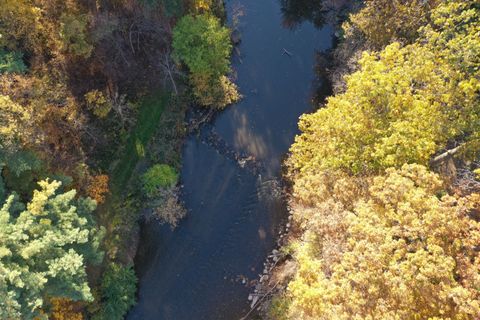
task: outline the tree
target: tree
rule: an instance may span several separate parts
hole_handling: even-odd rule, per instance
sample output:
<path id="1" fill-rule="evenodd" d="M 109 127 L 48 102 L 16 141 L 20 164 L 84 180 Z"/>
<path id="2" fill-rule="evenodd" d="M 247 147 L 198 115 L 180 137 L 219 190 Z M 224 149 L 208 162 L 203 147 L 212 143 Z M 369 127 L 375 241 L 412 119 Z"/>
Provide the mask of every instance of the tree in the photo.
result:
<path id="1" fill-rule="evenodd" d="M 37 6 L 33 5 L 32 1 L 28 0 L 4 0 L 0 6 L 0 47 L 6 47 L 13 50 L 18 49 L 18 44 L 24 40 L 26 46 L 33 51 L 41 51 L 44 40 L 43 28 L 46 28 L 40 23 L 41 13 L 41 9 Z"/>
<path id="2" fill-rule="evenodd" d="M 297 253 L 299 268 L 295 279 L 289 284 L 288 293 L 292 299 L 289 312 L 292 319 L 417 319 L 472 319 L 480 313 L 479 273 L 480 257 L 475 247 L 480 239 L 480 224 L 469 217 L 470 210 L 480 205 L 478 195 L 461 198 L 449 196 L 438 197 L 442 189 L 442 182 L 438 176 L 419 165 L 406 165 L 399 169 L 387 169 L 385 176 L 376 177 L 370 189 L 370 195 L 357 203 L 355 207 L 343 220 L 348 224 L 344 234 L 348 235 L 341 257 L 327 268 L 321 253 L 324 249 L 322 240 L 328 233 L 306 233 L 304 241 Z M 320 241 L 311 241 L 318 237 Z"/>
<path id="3" fill-rule="evenodd" d="M 218 78 L 196 74 L 192 74 L 190 77 L 191 84 L 192 82 L 194 94 L 200 104 L 207 106 L 212 106 L 220 109 L 239 100 L 241 97 L 235 84 L 230 81 L 227 77 L 222 75 Z"/>
<path id="4" fill-rule="evenodd" d="M 215 17 L 209 14 L 203 14 L 195 16 L 189 15 L 183 17 L 178 23 L 173 31 L 173 46 L 174 50 L 173 55 L 176 60 L 184 62 L 191 72 L 190 80 L 194 88 L 194 93 L 200 103 L 208 106 L 223 107 L 239 98 L 236 88 L 225 75 L 230 71 L 230 63 L 229 58 L 232 47 L 230 41 L 228 29 L 220 25 L 220 21 Z"/>
<path id="5" fill-rule="evenodd" d="M 480 8 L 477 0 L 449 0 L 441 3 L 437 8 L 432 11 L 432 22 L 428 25 L 421 29 L 422 40 L 428 43 L 427 45 L 456 69 L 464 74 L 468 78 L 474 77 L 480 78 L 480 39 L 479 35 L 480 25 Z"/>
<path id="6" fill-rule="evenodd" d="M 0 291 L 3 298 L 0 301 L 0 317 L 7 319 L 31 319 L 38 316 L 43 305 L 45 297 L 64 297 L 75 301 L 80 300 L 88 301 L 92 299 L 85 272 L 86 263 L 99 263 L 103 257 L 98 247 L 102 232 L 96 227 L 91 214 L 96 205 L 91 199 L 77 198 L 75 190 L 60 192 L 61 182 L 39 181 L 40 189 L 35 191 L 31 200 L 26 206 L 19 202 L 15 194 L 9 195 L 0 212 Z"/>
<path id="7" fill-rule="evenodd" d="M 327 169 L 342 169 L 354 174 L 380 171 L 391 166 L 399 167 L 405 163 L 414 163 L 427 164 L 431 156 L 454 138 L 462 138 L 478 130 L 479 110 L 477 106 L 478 94 L 471 88 L 470 83 L 449 64 L 427 48 L 416 44 L 401 48 L 399 43 L 393 43 L 378 54 L 365 52 L 360 62 L 360 70 L 346 77 L 347 89 L 345 93 L 329 98 L 325 107 L 312 114 L 302 116 L 299 124 L 302 134 L 296 137 L 295 142 L 291 148 L 292 156 L 289 161 L 291 172 L 303 176 Z"/>
<path id="8" fill-rule="evenodd" d="M 414 42 L 418 36 L 418 29 L 429 22 L 430 15 L 432 8 L 436 6 L 439 0 L 367 0 L 364 7 L 357 13 L 350 15 L 350 23 L 361 31 L 368 42 L 375 48 L 380 49 L 394 41 L 402 41 L 410 43 Z"/>
<path id="9" fill-rule="evenodd" d="M 173 33 L 173 39 L 174 57 L 180 61 L 184 62 L 192 73 L 211 76 L 218 77 L 230 71 L 229 63 L 229 57 L 232 47 L 229 38 L 229 30 L 225 27 L 221 27 L 219 19 L 208 14 L 203 14 L 196 16 L 188 15 L 183 17 L 174 28 Z"/>
<path id="10" fill-rule="evenodd" d="M 480 207 L 480 196 L 476 194 L 449 196 L 443 189 L 444 182 L 436 175 L 417 163 L 427 165 L 434 154 L 451 145 L 474 154 L 479 150 L 480 54 L 479 26 L 480 8 L 477 1 L 448 0 L 442 2 L 427 15 L 431 22 L 416 32 L 417 41 L 403 48 L 398 42 L 387 46 L 379 53 L 365 53 L 359 63 L 360 70 L 346 77 L 346 91 L 328 99 L 325 107 L 312 114 L 303 116 L 300 122 L 301 132 L 291 149 L 292 154 L 288 161 L 289 175 L 294 184 L 291 205 L 294 221 L 304 234 L 292 245 L 298 266 L 295 278 L 280 301 L 289 319 L 472 319 L 479 316 L 480 258 L 477 247 L 480 240 L 480 224 L 474 219 Z M 371 18 L 383 12 L 372 12 L 372 16 L 364 16 L 367 24 L 373 25 L 379 22 Z M 383 8 L 390 11 L 389 5 L 410 4 L 414 1 L 392 1 Z M 394 32 L 398 34 L 412 31 L 408 25 Z M 387 44 L 395 36 L 385 33 Z M 367 1 L 366 8 L 373 4 L 382 1 Z M 377 30 L 392 26 L 380 24 Z"/>
<path id="11" fill-rule="evenodd" d="M 60 26 L 61 30 L 60 35 L 63 45 L 63 49 L 75 55 L 87 58 L 89 57 L 94 47 L 89 43 L 87 30 L 88 24 L 88 15 L 83 14 L 63 14 L 60 18 Z"/>
<path id="12" fill-rule="evenodd" d="M 81 306 L 77 306 L 74 301 L 64 298 L 51 298 L 50 302 L 52 306 L 51 315 L 51 320 L 83 320 L 83 316 L 81 312 Z"/>
<path id="13" fill-rule="evenodd" d="M 9 96 L 0 95 L 0 149 L 7 150 L 17 149 L 18 147 L 17 143 L 26 135 L 27 135 L 33 131 L 28 128 L 31 126 L 31 115 L 28 109 L 12 101 Z"/>

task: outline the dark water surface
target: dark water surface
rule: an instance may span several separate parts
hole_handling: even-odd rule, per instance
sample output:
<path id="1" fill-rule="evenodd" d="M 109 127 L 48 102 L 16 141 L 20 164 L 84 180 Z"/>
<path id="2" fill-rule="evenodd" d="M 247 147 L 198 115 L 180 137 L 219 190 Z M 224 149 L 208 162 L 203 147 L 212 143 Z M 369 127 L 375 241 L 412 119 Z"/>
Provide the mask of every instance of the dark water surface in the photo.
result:
<path id="1" fill-rule="evenodd" d="M 203 128 L 201 134 L 189 137 L 184 145 L 181 181 L 184 186 L 183 198 L 189 214 L 173 232 L 167 227 L 154 222 L 144 225 L 136 264 L 139 281 L 138 303 L 129 314 L 128 319 L 172 319 L 179 320 L 216 319 L 237 320 L 249 311 L 248 296 L 251 288 L 241 283 L 242 275 L 252 281 L 262 272 L 264 259 L 275 246 L 275 237 L 286 214 L 286 205 L 279 192 L 280 167 L 282 159 L 297 132 L 298 116 L 312 109 L 310 101 L 318 84 L 314 72 L 316 50 L 325 50 L 331 47 L 333 30 L 328 25 L 318 29 L 309 21 L 297 24 L 293 30 L 285 27 L 294 25 L 281 13 L 288 11 L 282 4 L 296 1 L 262 0 L 231 0 L 226 2 L 229 19 L 236 13 L 243 12 L 238 22 L 243 39 L 233 60 L 233 68 L 238 78 L 236 82 L 245 98 L 239 103 L 229 107 L 217 117 L 211 125 Z M 260 170 L 252 171 L 205 142 L 205 137 L 213 131 L 234 151 L 254 156 L 261 165 Z M 284 54 L 284 48 L 293 55 Z"/>

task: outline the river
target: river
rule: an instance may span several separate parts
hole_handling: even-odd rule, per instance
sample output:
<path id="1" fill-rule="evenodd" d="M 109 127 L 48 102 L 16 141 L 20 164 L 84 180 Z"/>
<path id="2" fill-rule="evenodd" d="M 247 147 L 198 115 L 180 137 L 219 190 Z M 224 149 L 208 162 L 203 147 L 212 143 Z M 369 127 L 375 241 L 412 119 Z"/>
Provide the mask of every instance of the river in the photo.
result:
<path id="1" fill-rule="evenodd" d="M 334 29 L 329 25 L 322 26 L 321 16 L 308 6 L 320 1 L 270 0 L 230 0 L 226 2 L 228 18 L 239 15 L 238 27 L 242 36 L 242 41 L 232 60 L 236 81 L 244 97 L 240 102 L 227 108 L 198 134 L 188 137 L 184 146 L 181 179 L 183 198 L 189 214 L 174 231 L 153 221 L 143 225 L 139 249 L 136 259 L 136 270 L 139 277 L 138 303 L 128 315 L 128 319 L 157 319 L 192 320 L 239 319 L 249 311 L 248 294 L 253 289 L 248 286 L 249 281 L 257 279 L 266 257 L 275 246 L 277 234 L 287 215 L 285 202 L 280 192 L 281 162 L 298 131 L 297 124 L 300 114 L 312 110 L 311 100 L 321 85 L 314 72 L 316 51 L 324 51 L 332 47 Z M 243 154 L 254 157 L 256 166 L 241 165 L 224 150 L 231 150 L 230 154 Z M 213 134 L 221 143 L 223 151 L 207 140 Z"/>

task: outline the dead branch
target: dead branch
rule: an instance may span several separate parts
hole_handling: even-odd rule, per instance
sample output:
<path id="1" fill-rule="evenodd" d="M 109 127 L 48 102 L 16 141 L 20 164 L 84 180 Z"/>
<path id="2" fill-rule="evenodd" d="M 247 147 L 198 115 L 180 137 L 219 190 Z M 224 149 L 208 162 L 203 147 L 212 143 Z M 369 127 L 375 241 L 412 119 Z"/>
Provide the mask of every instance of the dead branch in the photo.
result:
<path id="1" fill-rule="evenodd" d="M 460 151 L 463 146 L 463 144 L 462 144 L 441 154 L 437 156 L 430 161 L 430 165 L 433 166 L 435 166 L 441 163 L 449 158 L 453 156 Z"/>
<path id="2" fill-rule="evenodd" d="M 288 55 L 290 57 L 294 56 L 293 55 L 292 53 L 287 50 L 288 49 L 283 48 L 283 54 Z"/>

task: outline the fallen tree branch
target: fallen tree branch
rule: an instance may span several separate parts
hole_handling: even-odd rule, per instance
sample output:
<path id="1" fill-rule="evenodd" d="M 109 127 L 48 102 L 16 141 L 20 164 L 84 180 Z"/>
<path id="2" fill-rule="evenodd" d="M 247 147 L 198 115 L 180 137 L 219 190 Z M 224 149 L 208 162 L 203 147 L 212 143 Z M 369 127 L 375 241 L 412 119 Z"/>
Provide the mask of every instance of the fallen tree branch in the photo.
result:
<path id="1" fill-rule="evenodd" d="M 435 157 L 430 161 L 430 165 L 433 166 L 437 165 L 442 162 L 446 160 L 454 155 L 459 152 L 464 145 L 463 144 L 451 149 L 450 149 L 443 153 Z"/>

